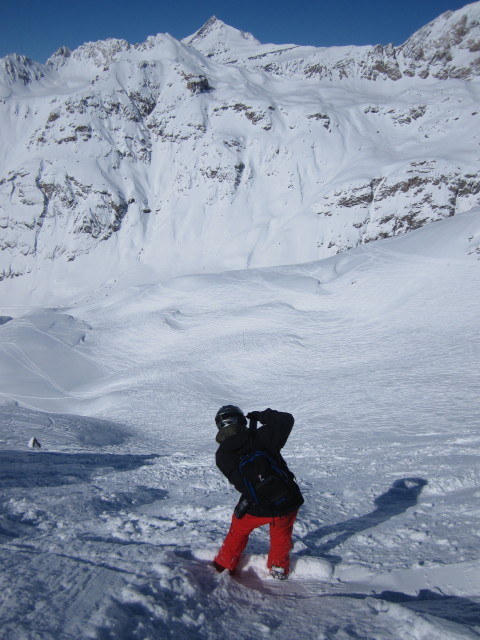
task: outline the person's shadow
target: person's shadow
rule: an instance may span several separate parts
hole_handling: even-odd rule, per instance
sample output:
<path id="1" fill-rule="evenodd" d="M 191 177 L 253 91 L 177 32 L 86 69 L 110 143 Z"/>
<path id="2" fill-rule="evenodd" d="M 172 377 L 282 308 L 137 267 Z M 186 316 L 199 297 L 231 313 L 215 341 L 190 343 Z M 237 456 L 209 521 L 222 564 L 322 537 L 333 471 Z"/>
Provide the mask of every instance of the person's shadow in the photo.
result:
<path id="1" fill-rule="evenodd" d="M 405 511 L 416 504 L 420 493 L 427 484 L 427 480 L 420 478 L 405 478 L 395 481 L 389 490 L 376 498 L 374 502 L 376 506 L 375 510 L 365 515 L 349 519 L 333 525 L 325 525 L 309 533 L 301 539 L 306 548 L 297 555 L 315 555 L 326 557 L 336 565 L 342 559 L 337 556 L 329 556 L 330 551 L 341 544 L 350 537 L 358 533 L 376 526 Z"/>

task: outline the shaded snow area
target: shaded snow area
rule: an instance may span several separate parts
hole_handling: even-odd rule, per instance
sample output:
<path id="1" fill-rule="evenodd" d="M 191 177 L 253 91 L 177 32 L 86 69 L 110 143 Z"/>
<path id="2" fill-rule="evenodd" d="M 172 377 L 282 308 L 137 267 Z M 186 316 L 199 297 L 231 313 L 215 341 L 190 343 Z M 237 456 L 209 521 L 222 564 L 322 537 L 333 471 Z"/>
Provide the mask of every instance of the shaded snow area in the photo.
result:
<path id="1" fill-rule="evenodd" d="M 26 309 L 0 306 L 0 637 L 4 640 L 192 640 L 200 639 L 431 640 L 480 638 L 480 406 L 479 339 L 480 295 L 480 208 L 399 237 L 366 245 L 325 260 L 301 265 L 179 277 L 145 284 L 133 272 L 129 283 L 115 282 L 66 307 L 58 291 L 56 308 Z M 275 408 L 293 413 L 297 421 L 284 453 L 307 498 L 294 529 L 293 572 L 288 582 L 277 582 L 266 575 L 267 530 L 253 532 L 239 575 L 217 574 L 209 565 L 227 530 L 237 495 L 214 465 L 215 411 L 229 401 L 248 411 Z"/>

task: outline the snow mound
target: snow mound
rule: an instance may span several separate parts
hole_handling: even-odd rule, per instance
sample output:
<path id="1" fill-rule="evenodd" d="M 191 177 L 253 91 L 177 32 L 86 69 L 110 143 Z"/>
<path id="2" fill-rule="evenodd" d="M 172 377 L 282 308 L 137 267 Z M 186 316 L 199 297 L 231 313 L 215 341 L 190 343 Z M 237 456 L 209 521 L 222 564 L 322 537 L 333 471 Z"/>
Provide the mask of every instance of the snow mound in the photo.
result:
<path id="1" fill-rule="evenodd" d="M 399 238 L 388 238 L 377 246 L 393 249 L 402 253 L 422 255 L 426 257 L 462 259 L 468 256 L 480 256 L 480 207 L 476 207 L 454 218 L 448 218 L 442 221 L 438 221 Z"/>
<path id="2" fill-rule="evenodd" d="M 22 317 L 0 321 L 0 398 L 17 401 L 30 408 L 62 412 L 79 412 L 82 407 L 90 412 L 103 406 L 106 400 L 103 387 L 100 392 L 96 385 L 100 383 L 106 371 L 95 362 L 86 344 L 89 328 L 87 324 L 64 313 L 60 313 L 55 310 L 47 309 L 33 312 Z"/>
<path id="3" fill-rule="evenodd" d="M 407 597 L 418 596 L 428 590 L 432 593 L 444 593 L 453 592 L 459 597 L 475 593 L 480 593 L 480 562 L 460 562 L 447 565 L 442 564 L 429 566 L 421 565 L 386 573 L 379 573 L 366 570 L 365 567 L 352 565 L 343 567 L 339 566 L 336 572 L 336 578 L 340 581 L 355 586 L 356 590 L 368 589 L 380 594 L 388 592 L 392 593 L 403 594 Z"/>
<path id="4" fill-rule="evenodd" d="M 41 452 L 64 450 L 72 447 L 95 448 L 123 444 L 129 434 L 125 428 L 111 421 L 92 417 L 72 415 L 48 413 L 21 407 L 15 402 L 4 402 L 0 407 L 0 422 L 9 427 L 0 431 L 0 449 L 26 449 L 34 438 L 41 443 Z"/>

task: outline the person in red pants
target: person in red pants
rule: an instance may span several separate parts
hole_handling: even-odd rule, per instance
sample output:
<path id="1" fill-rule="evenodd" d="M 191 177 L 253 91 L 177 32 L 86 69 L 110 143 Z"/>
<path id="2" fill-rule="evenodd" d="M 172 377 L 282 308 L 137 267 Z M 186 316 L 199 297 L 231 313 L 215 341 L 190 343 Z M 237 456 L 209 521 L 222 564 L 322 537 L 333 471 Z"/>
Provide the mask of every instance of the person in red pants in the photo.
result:
<path id="1" fill-rule="evenodd" d="M 241 497 L 233 514 L 230 529 L 213 562 L 217 571 L 227 570 L 234 573 L 242 553 L 247 545 L 250 533 L 256 528 L 268 524 L 270 533 L 270 548 L 266 565 L 275 579 L 285 579 L 289 576 L 293 526 L 299 509 L 304 501 L 301 491 L 280 452 L 287 440 L 293 427 L 294 419 L 291 414 L 268 409 L 260 412 L 255 411 L 245 415 L 236 405 L 224 405 L 216 414 L 215 421 L 218 428 L 216 439 L 219 445 L 216 455 L 216 465 L 240 493 Z M 247 429 L 247 417 L 251 422 Z M 262 426 L 257 429 L 258 421 Z"/>

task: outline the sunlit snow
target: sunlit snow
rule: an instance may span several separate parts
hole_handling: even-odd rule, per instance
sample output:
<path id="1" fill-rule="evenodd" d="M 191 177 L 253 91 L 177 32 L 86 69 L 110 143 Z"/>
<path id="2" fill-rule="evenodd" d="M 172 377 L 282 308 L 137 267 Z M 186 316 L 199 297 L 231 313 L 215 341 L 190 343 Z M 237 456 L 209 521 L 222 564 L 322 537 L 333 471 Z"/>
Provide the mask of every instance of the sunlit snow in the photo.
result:
<path id="1" fill-rule="evenodd" d="M 162 33 L 136 45 L 113 39 L 58 51 L 45 66 L 15 55 L 0 59 L 0 640 L 410 640 L 462 640 L 480 637 L 480 342 L 480 225 L 478 52 L 480 4 L 440 16 L 399 46 L 316 48 L 266 44 L 213 18 L 183 42 Z M 228 402 L 250 411 L 269 407 L 293 413 L 296 425 L 283 452 L 306 497 L 294 529 L 291 576 L 286 582 L 275 582 L 267 573 L 268 531 L 255 530 L 236 576 L 216 573 L 210 563 L 227 531 L 237 494 L 215 466 L 215 412 Z"/>
<path id="2" fill-rule="evenodd" d="M 326 640 L 357 638 L 383 640 L 477 638 L 480 630 L 479 498 L 479 345 L 478 341 L 480 212 L 479 208 L 398 238 L 377 242 L 322 261 L 292 266 L 170 278 L 144 284 L 142 270 L 127 283 L 115 282 L 75 303 L 62 304 L 60 291 L 55 309 L 1 309 L 0 344 L 0 479 L 1 637 L 7 639 L 130 638 L 322 638 Z M 266 575 L 267 531 L 254 532 L 238 578 L 215 573 L 209 563 L 226 532 L 236 495 L 214 465 L 214 412 L 224 402 L 236 402 L 246 410 L 272 407 L 292 412 L 297 421 L 284 453 L 307 498 L 294 531 L 293 574 L 286 583 L 275 583 Z M 28 448 L 34 436 L 42 449 Z"/>

